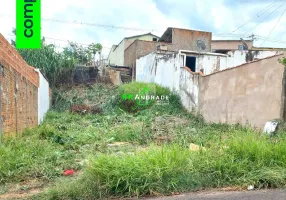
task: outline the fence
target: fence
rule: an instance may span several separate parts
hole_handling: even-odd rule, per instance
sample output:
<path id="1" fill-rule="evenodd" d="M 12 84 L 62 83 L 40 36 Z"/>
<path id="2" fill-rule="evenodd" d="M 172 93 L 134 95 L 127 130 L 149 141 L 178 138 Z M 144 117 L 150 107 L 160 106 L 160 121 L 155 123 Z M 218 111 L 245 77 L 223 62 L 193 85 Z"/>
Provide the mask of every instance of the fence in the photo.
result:
<path id="1" fill-rule="evenodd" d="M 20 133 L 26 128 L 36 126 L 38 123 L 38 98 L 39 76 L 38 72 L 35 71 L 33 67 L 29 66 L 3 36 L 0 33 L 0 114 L 0 134 L 1 138 L 10 134 Z"/>

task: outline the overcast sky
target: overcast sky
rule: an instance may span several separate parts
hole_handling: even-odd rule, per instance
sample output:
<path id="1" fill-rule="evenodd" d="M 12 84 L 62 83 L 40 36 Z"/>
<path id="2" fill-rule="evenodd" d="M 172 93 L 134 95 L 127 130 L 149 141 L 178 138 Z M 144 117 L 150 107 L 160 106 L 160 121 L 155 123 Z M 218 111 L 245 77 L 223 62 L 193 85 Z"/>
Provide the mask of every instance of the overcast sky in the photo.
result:
<path id="1" fill-rule="evenodd" d="M 108 54 L 109 48 L 114 44 L 118 44 L 123 37 L 152 32 L 160 37 L 167 27 L 174 27 L 199 30 L 209 31 L 213 32 L 213 39 L 238 39 L 241 37 L 247 38 L 251 33 L 269 38 L 263 43 L 262 37 L 255 41 L 255 46 L 286 47 L 286 13 L 282 15 L 286 8 L 286 0 L 42 0 L 42 35 L 46 37 L 63 40 L 68 40 L 86 44 L 93 42 L 98 42 L 103 44 L 104 48 L 104 54 Z M 11 33 L 12 27 L 15 27 L 15 0 L 0 0 L 1 4 L 0 11 L 0 31 L 7 39 L 11 39 Z M 126 29 L 82 25 L 71 23 L 60 23 L 53 21 L 49 21 L 44 19 L 51 19 L 80 22 L 118 27 L 125 27 Z M 48 39 L 48 42 L 57 44 L 63 46 L 66 42 Z M 235 30 L 243 24 L 246 24 L 237 30 Z M 225 34 L 222 36 L 218 37 L 219 34 Z M 276 41 L 271 43 L 269 40 Z"/>

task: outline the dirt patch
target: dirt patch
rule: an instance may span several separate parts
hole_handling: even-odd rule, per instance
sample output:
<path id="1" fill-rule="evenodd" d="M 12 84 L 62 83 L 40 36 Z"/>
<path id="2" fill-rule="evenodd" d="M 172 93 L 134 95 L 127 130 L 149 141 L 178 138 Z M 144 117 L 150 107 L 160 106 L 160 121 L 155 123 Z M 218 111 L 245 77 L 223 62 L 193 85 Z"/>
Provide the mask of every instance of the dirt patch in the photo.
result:
<path id="1" fill-rule="evenodd" d="M 31 180 L 22 182 L 17 184 L 7 184 L 7 192 L 3 194 L 0 195 L 0 199 L 2 200 L 7 199 L 7 200 L 14 199 L 26 199 L 32 196 L 40 193 L 44 190 L 44 185 L 47 183 L 34 179 L 36 180 Z"/>
<path id="2" fill-rule="evenodd" d="M 154 133 L 154 137 L 158 145 L 163 143 L 172 141 L 176 136 L 176 129 L 177 127 L 184 126 L 188 125 L 189 121 L 186 119 L 173 116 L 165 115 L 157 117 L 156 117 L 153 123 L 152 124 L 152 129 Z"/>

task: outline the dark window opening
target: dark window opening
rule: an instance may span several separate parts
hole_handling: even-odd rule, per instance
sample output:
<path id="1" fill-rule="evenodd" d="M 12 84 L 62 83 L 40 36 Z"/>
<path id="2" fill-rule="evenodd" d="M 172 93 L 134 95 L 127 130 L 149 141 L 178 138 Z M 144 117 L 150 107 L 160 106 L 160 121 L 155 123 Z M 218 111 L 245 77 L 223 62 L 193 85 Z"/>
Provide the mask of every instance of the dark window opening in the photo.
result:
<path id="1" fill-rule="evenodd" d="M 153 41 L 158 41 L 158 39 L 157 38 L 153 38 Z"/>
<path id="2" fill-rule="evenodd" d="M 186 59 L 186 67 L 188 67 L 192 72 L 196 72 L 196 57 L 187 56 Z"/>
<path id="3" fill-rule="evenodd" d="M 213 52 L 215 53 L 226 54 L 231 50 L 214 50 Z"/>
<path id="4" fill-rule="evenodd" d="M 248 50 L 248 47 L 245 45 L 238 45 L 238 50 Z"/>

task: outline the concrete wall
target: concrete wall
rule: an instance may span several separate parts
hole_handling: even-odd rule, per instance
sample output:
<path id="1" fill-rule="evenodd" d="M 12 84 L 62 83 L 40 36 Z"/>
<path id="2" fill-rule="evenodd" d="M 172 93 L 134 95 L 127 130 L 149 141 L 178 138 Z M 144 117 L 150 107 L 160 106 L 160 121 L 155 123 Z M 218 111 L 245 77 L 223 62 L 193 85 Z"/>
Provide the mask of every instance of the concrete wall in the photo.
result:
<path id="1" fill-rule="evenodd" d="M 249 61 L 247 59 L 247 54 L 252 54 L 254 59 L 262 59 L 271 56 L 283 53 L 280 51 L 244 51 L 237 50 L 235 51 L 229 51 L 228 53 L 229 57 L 228 58 L 228 64 L 227 62 L 228 67 L 232 67 L 240 65 Z"/>
<path id="2" fill-rule="evenodd" d="M 204 71 L 202 72 L 206 75 L 217 71 L 222 70 L 227 68 L 227 59 L 228 59 L 226 55 L 218 54 L 197 54 L 187 53 L 186 56 L 189 56 L 196 57 L 196 71 L 194 72 Z M 183 65 L 186 66 L 186 64 Z"/>
<path id="3" fill-rule="evenodd" d="M 176 53 L 171 53 L 167 55 L 162 54 L 152 53 L 137 60 L 136 65 L 137 66 L 136 81 L 145 82 L 154 82 L 161 85 L 169 88 L 174 91 L 178 91 L 179 90 L 180 68 L 183 64 L 183 57 L 178 57 L 180 56 Z"/>
<path id="4" fill-rule="evenodd" d="M 238 46 L 241 45 L 243 45 L 242 41 L 238 40 L 233 40 L 235 41 L 229 40 L 214 40 L 211 42 L 211 46 L 212 50 L 238 50 Z M 251 49 L 253 46 L 253 42 L 251 41 L 246 41 L 247 46 L 248 44 L 248 49 Z"/>
<path id="5" fill-rule="evenodd" d="M 0 137 L 4 135 L 5 136 L 11 134 L 20 133 L 26 128 L 36 126 L 38 123 L 38 98 L 39 76 L 38 72 L 35 71 L 33 67 L 29 66 L 18 53 L 15 48 L 11 46 L 7 40 L 0 34 Z"/>
<path id="6" fill-rule="evenodd" d="M 36 69 L 36 70 L 39 74 L 39 80 L 38 97 L 38 124 L 40 124 L 43 120 L 50 107 L 50 90 L 48 81 L 45 78 L 42 74 L 39 69 Z"/>
<path id="7" fill-rule="evenodd" d="M 182 49 L 185 50 L 199 51 L 201 49 L 198 49 L 197 44 L 197 40 L 202 40 L 206 45 L 206 49 L 203 51 L 207 52 L 211 52 L 211 43 L 212 33 L 210 32 L 196 31 L 192 30 L 178 29 L 175 28 L 174 30 L 173 28 L 172 45 L 169 50 L 176 51 L 178 51 Z"/>
<path id="8" fill-rule="evenodd" d="M 201 77 L 199 81 L 199 111 L 207 121 L 215 122 L 247 124 L 248 121 L 254 126 L 262 129 L 267 121 L 281 118 L 282 100 L 283 80 L 284 66 L 278 62 L 278 55 L 270 58 L 254 62 L 206 76 Z"/>
<path id="9" fill-rule="evenodd" d="M 201 58 L 203 63 L 201 66 L 208 75 L 204 75 L 199 72 L 191 72 L 188 68 L 184 67 L 184 56 L 177 53 L 162 54 L 158 53 L 152 53 L 136 60 L 137 69 L 136 81 L 149 82 L 153 82 L 169 88 L 181 97 L 182 103 L 187 110 L 199 112 L 204 116 L 207 121 L 245 124 L 249 121 L 254 126 L 262 129 L 267 121 L 280 118 L 284 109 L 283 94 L 283 80 L 284 66 L 277 61 L 283 56 L 277 55 L 249 63 L 244 63 L 243 65 L 232 68 L 228 68 L 226 64 L 226 56 L 219 59 L 224 60 L 224 64 L 219 66 L 219 71 L 213 69 L 213 65 L 218 61 L 214 59 L 215 55 L 206 55 Z"/>

